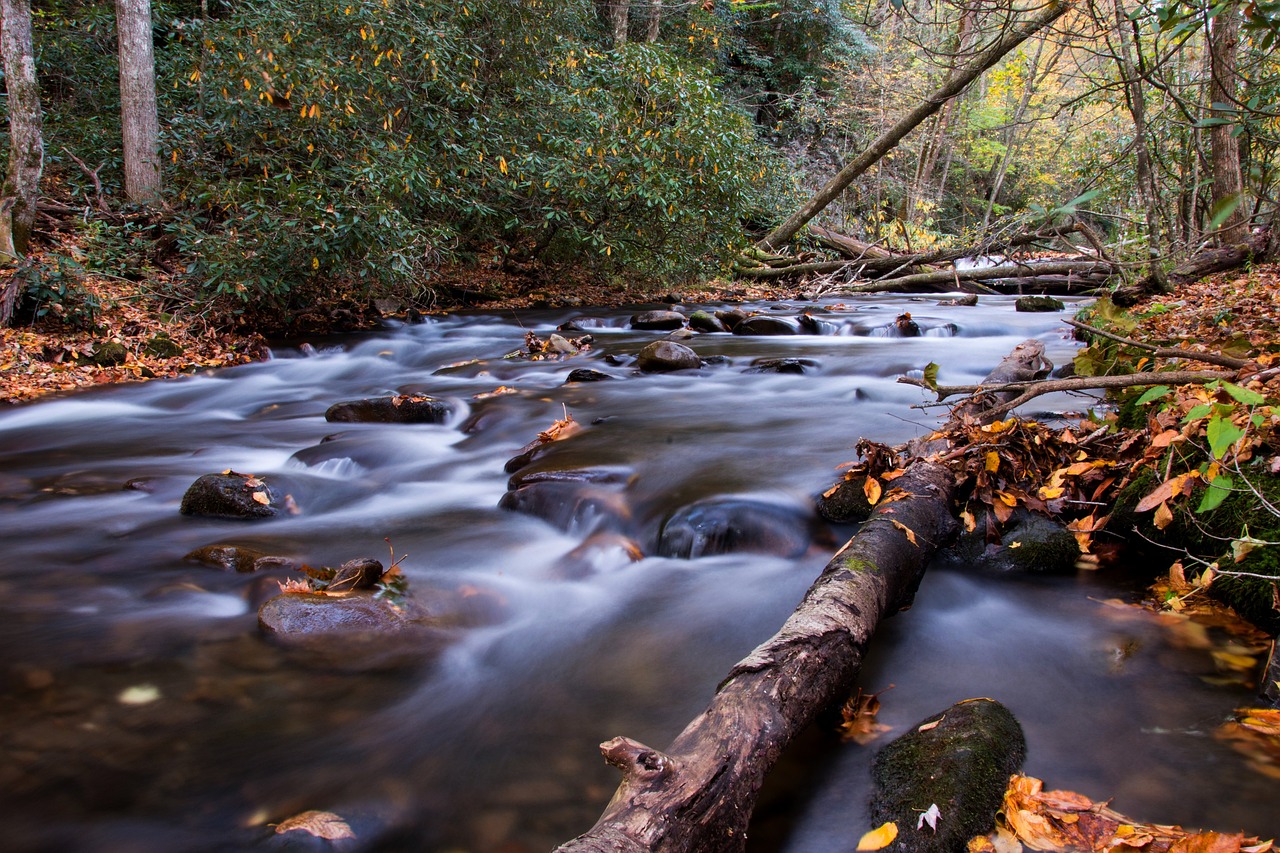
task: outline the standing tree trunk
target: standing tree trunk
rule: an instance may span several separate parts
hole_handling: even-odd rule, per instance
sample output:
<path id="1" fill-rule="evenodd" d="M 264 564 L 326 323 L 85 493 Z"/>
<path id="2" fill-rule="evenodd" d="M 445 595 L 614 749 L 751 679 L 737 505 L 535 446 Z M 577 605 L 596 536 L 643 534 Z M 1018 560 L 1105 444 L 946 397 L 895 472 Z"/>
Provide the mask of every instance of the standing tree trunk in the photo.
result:
<path id="1" fill-rule="evenodd" d="M 854 160 L 845 166 L 804 206 L 755 245 L 762 251 L 773 251 L 784 244 L 847 188 L 850 184 L 901 142 L 906 135 L 940 109 L 945 103 L 959 94 L 971 83 L 1008 53 L 1032 35 L 1066 13 L 1070 7 L 1068 0 L 1049 0 L 1039 13 L 1024 23 L 1010 29 L 1002 37 L 975 56 L 969 64 L 954 71 L 943 84 L 914 109 L 881 135 Z"/>
<path id="2" fill-rule="evenodd" d="M 43 163 L 42 116 L 34 59 L 30 0 L 0 0 L 0 20 L 5 78 L 8 100 L 10 139 L 9 163 L 0 203 L 8 211 L 0 225 L 0 252 L 11 257 L 25 255 L 35 214 Z M 0 315 L 0 323 L 7 319 L 7 315 Z"/>
<path id="3" fill-rule="evenodd" d="M 161 185 L 159 149 L 159 131 L 150 0 L 116 0 L 119 59 L 119 77 L 126 195 L 130 201 L 142 204 L 152 204 L 159 200 Z"/>
<path id="4" fill-rule="evenodd" d="M 8 168 L 0 198 L 0 263 L 17 259 L 26 253 L 35 215 L 43 163 L 42 116 L 34 60 L 30 0 L 0 0 L 0 36 L 7 93 L 10 130 L 10 154 Z M 10 274 L 0 285 L 0 327 L 9 322 L 19 296 L 19 280 Z"/>
<path id="5" fill-rule="evenodd" d="M 1211 71 L 1210 94 L 1210 116 L 1223 122 L 1213 126 L 1210 133 L 1213 181 L 1212 194 L 1214 214 L 1232 207 L 1220 227 L 1221 242 L 1229 244 L 1245 243 L 1249 236 L 1248 223 L 1244 214 L 1245 209 L 1238 137 L 1234 135 L 1237 115 L 1237 75 L 1236 61 L 1239 38 L 1239 8 L 1233 4 L 1223 5 L 1218 14 L 1207 21 Z"/>
<path id="6" fill-rule="evenodd" d="M 645 23 L 645 36 L 644 41 L 651 44 L 657 42 L 660 34 L 662 14 L 662 0 L 650 0 L 647 17 Z"/>

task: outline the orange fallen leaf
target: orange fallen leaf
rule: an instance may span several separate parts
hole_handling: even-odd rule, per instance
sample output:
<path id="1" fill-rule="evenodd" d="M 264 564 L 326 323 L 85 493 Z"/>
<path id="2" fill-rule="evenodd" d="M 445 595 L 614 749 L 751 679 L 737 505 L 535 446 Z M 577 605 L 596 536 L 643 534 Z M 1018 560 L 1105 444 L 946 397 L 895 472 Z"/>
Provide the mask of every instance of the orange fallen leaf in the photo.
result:
<path id="1" fill-rule="evenodd" d="M 882 493 L 882 488 L 878 480 L 874 477 L 869 477 L 864 481 L 863 488 L 864 494 L 869 504 L 873 506 L 879 501 Z"/>
<path id="2" fill-rule="evenodd" d="M 857 851 L 872 851 L 882 849 L 890 844 L 897 838 L 898 830 L 895 822 L 886 822 L 879 827 L 864 834 L 860 839 L 856 847 Z"/>
<path id="3" fill-rule="evenodd" d="M 346 822 L 339 815 L 329 812 L 311 810 L 301 813 L 284 821 L 276 826 L 275 831 L 278 834 L 296 830 L 304 831 L 316 837 L 328 840 L 337 840 L 356 837 Z"/>

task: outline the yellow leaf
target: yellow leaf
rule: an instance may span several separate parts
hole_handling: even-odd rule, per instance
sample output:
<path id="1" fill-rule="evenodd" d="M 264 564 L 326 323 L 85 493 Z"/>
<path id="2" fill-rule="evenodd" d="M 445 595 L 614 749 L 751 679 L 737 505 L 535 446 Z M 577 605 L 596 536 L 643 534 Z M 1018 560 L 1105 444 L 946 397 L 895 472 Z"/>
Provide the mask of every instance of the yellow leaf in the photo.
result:
<path id="1" fill-rule="evenodd" d="M 960 519 L 964 525 L 966 531 L 971 532 L 976 528 L 976 520 L 973 514 L 967 510 L 960 513 Z"/>
<path id="2" fill-rule="evenodd" d="M 508 166 L 507 162 L 504 157 L 499 156 L 499 166 L 500 172 L 504 175 L 508 174 Z"/>
<path id="3" fill-rule="evenodd" d="M 257 491 L 252 494 L 253 501 L 263 505 L 269 505 L 270 501 L 269 497 L 265 491 Z"/>
<path id="4" fill-rule="evenodd" d="M 1164 530 L 1173 520 L 1173 516 L 1167 502 L 1162 502 L 1156 509 L 1153 519 L 1153 523 L 1158 530 Z"/>
<path id="5" fill-rule="evenodd" d="M 873 506 L 879 501 L 882 493 L 882 488 L 878 480 L 873 477 L 868 477 L 864 482 L 863 490 L 869 504 Z"/>
<path id="6" fill-rule="evenodd" d="M 1017 497 L 1004 491 L 998 490 L 995 493 L 996 497 L 1002 502 L 1009 507 L 1016 507 L 1018 502 Z"/>
<path id="7" fill-rule="evenodd" d="M 899 530 L 903 531 L 908 540 L 913 546 L 918 544 L 914 532 L 904 524 L 893 519 L 889 519 L 891 523 Z"/>
<path id="8" fill-rule="evenodd" d="M 995 451 L 988 451 L 985 456 L 985 470 L 989 472 L 995 472 L 999 470 L 1000 460 L 999 454 Z"/>
<path id="9" fill-rule="evenodd" d="M 1063 486 L 1054 487 L 1046 486 L 1039 489 L 1038 495 L 1041 500 L 1051 500 L 1062 496 L 1065 490 Z"/>
<path id="10" fill-rule="evenodd" d="M 275 832 L 279 834 L 295 830 L 304 831 L 318 838 L 329 840 L 336 840 L 356 837 L 346 822 L 339 816 L 333 813 L 320 811 L 306 811 L 288 819 L 276 826 Z"/>
<path id="11" fill-rule="evenodd" d="M 897 825 L 893 822 L 887 822 L 876 829 L 866 833 L 860 838 L 856 850 L 861 851 L 871 851 L 883 849 L 895 840 L 898 834 Z"/>

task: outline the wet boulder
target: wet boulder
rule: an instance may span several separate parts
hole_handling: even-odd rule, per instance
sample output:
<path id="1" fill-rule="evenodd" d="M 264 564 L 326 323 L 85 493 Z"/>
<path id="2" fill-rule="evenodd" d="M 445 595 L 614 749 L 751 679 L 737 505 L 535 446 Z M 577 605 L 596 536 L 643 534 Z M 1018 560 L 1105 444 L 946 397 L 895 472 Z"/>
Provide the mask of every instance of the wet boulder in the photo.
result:
<path id="1" fill-rule="evenodd" d="M 697 332 L 710 333 L 724 332 L 728 331 L 727 327 L 714 315 L 705 311 L 700 310 L 694 312 L 689 316 L 688 321 L 689 327 Z"/>
<path id="2" fill-rule="evenodd" d="M 666 310 L 653 310 L 637 313 L 631 317 L 630 324 L 633 329 L 642 330 L 673 330 L 682 328 L 685 324 L 685 316 L 678 312 Z"/>
<path id="3" fill-rule="evenodd" d="M 734 335 L 753 336 L 782 336 L 799 334 L 799 327 L 796 322 L 787 318 L 757 315 L 748 317 L 737 324 L 733 329 Z"/>
<path id="4" fill-rule="evenodd" d="M 603 466 L 590 468 L 552 468 L 540 469 L 528 468 L 520 470 L 511 477 L 508 483 L 508 490 L 515 490 L 527 485 L 546 482 L 609 485 L 623 486 L 630 483 L 635 475 L 632 469 L 622 466 Z"/>
<path id="5" fill-rule="evenodd" d="M 182 498 L 180 508 L 181 514 L 219 518 L 242 519 L 259 519 L 275 517 L 283 512 L 287 504 L 287 496 L 262 478 L 230 472 L 216 474 L 207 474 L 200 477 L 187 489 Z"/>
<path id="6" fill-rule="evenodd" d="M 890 337 L 921 337 L 922 331 L 919 325 L 911 316 L 910 312 L 904 312 L 896 317 L 893 323 L 884 328 Z"/>
<path id="7" fill-rule="evenodd" d="M 836 333 L 838 329 L 836 325 L 828 321 L 817 318 L 807 312 L 797 317 L 797 322 L 802 332 L 806 334 L 819 335 L 832 335 Z"/>
<path id="8" fill-rule="evenodd" d="M 1015 303 L 1015 312 L 1052 312 L 1065 310 L 1065 305 L 1063 301 L 1054 297 L 1045 295 L 1031 295 L 1019 297 Z"/>
<path id="9" fill-rule="evenodd" d="M 608 324 L 603 318 L 595 317 L 580 316 L 572 318 L 558 326 L 558 331 L 584 331 L 595 329 L 605 328 Z"/>
<path id="10" fill-rule="evenodd" d="M 763 358 L 754 360 L 748 368 L 742 372 L 749 374 L 782 374 L 803 375 L 810 369 L 818 367 L 818 362 L 811 359 L 801 358 Z"/>
<path id="11" fill-rule="evenodd" d="M 373 398 L 335 403 L 325 413 L 325 421 L 349 423 L 445 423 L 453 413 L 453 406 L 447 401 L 423 395 L 396 395 L 389 397 Z"/>
<path id="12" fill-rule="evenodd" d="M 978 294 L 972 293 L 957 297 L 938 301 L 937 305 L 942 306 L 965 307 L 972 307 L 978 305 Z"/>
<path id="13" fill-rule="evenodd" d="M 1011 712 L 997 701 L 983 698 L 963 701 L 925 719 L 879 751 L 872 766 L 874 789 L 869 819 L 873 827 L 893 821 L 899 833 L 887 850 L 896 853 L 954 853 L 966 850 L 969 839 L 988 832 L 995 827 L 996 815 L 1002 804 L 1009 776 L 1020 768 L 1027 752 L 1023 730 Z"/>
<path id="14" fill-rule="evenodd" d="M 588 368 L 578 368 L 571 371 L 566 378 L 566 384 L 582 383 L 604 381 L 610 380 L 616 378 L 604 372 Z"/>
<path id="15" fill-rule="evenodd" d="M 728 309 L 714 312 L 714 317 L 729 331 L 734 331 L 739 324 L 748 317 L 747 313 L 740 309 Z"/>
<path id="16" fill-rule="evenodd" d="M 287 592 L 271 598 L 258 609 L 259 628 L 266 637 L 292 651 L 301 653 L 308 663 L 354 671 L 386 669 L 414 664 L 442 650 L 452 635 L 442 620 L 430 618 L 416 608 L 400 606 L 370 593 L 332 595 L 323 593 Z"/>
<path id="17" fill-rule="evenodd" d="M 700 557 L 737 552 L 759 553 L 783 557 L 797 557 L 807 550 L 813 540 L 813 519 L 798 507 L 742 497 L 717 497 L 690 504 L 672 513 L 662 524 L 657 550 L 660 556 L 695 559 Z"/>
<path id="18" fill-rule="evenodd" d="M 501 508 L 535 516 L 566 532 L 625 528 L 631 520 L 631 510 L 620 492 L 589 483 L 544 481 L 531 483 L 505 493 L 497 505 Z"/>
<path id="19" fill-rule="evenodd" d="M 665 340 L 654 342 L 642 348 L 637 357 L 637 364 L 642 372 L 667 372 L 686 369 L 699 369 L 702 365 L 701 359 L 692 349 L 680 343 Z"/>

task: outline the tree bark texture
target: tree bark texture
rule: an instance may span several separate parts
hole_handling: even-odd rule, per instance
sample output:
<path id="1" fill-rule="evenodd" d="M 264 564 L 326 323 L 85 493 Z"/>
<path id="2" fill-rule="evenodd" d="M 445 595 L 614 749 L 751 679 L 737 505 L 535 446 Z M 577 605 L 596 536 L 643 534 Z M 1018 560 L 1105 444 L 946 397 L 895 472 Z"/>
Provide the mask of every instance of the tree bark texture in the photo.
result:
<path id="1" fill-rule="evenodd" d="M 1211 76 L 1210 87 L 1210 116 L 1228 122 L 1212 126 L 1210 133 L 1212 174 L 1213 180 L 1212 195 L 1214 211 L 1223 210 L 1226 205 L 1234 204 L 1234 208 L 1220 226 L 1220 242 L 1229 245 L 1245 242 L 1249 236 L 1248 222 L 1246 217 L 1238 138 L 1234 136 L 1237 98 L 1237 52 L 1239 41 L 1239 8 L 1233 4 L 1225 4 L 1219 13 L 1208 21 Z"/>
<path id="2" fill-rule="evenodd" d="M 906 135 L 935 113 L 947 102 L 959 94 L 973 81 L 1026 39 L 1064 14 L 1069 8 L 1068 0 L 1050 0 L 1033 18 L 1010 29 L 998 40 L 979 53 L 966 65 L 954 71 L 940 87 L 925 98 L 919 105 L 877 138 L 852 161 L 844 167 L 798 211 L 758 242 L 756 246 L 765 251 L 773 251 L 784 244 L 847 188 L 850 184 L 901 142 Z"/>
<path id="3" fill-rule="evenodd" d="M 622 737 L 601 745 L 606 761 L 622 770 L 624 779 L 595 827 L 557 849 L 563 853 L 608 851 L 713 853 L 744 850 L 748 823 L 764 776 L 788 743 L 824 709 L 846 697 L 861 666 L 870 637 L 882 618 L 909 606 L 930 555 L 955 528 L 950 505 L 954 484 L 952 474 L 944 467 L 918 461 L 896 482 L 906 497 L 881 504 L 859 531 L 831 560 L 779 632 L 734 666 L 705 711 L 692 721 L 663 753 Z"/>
<path id="4" fill-rule="evenodd" d="M 124 171 L 126 195 L 130 201 L 148 205 L 159 200 L 161 186 L 158 115 L 150 0 L 116 0 Z"/>
<path id="5" fill-rule="evenodd" d="M 0 200 L 8 209 L 8 237 L 0 252 L 15 257 L 25 255 L 35 215 L 43 166 L 42 114 L 34 59 L 30 0 L 0 0 L 0 18 L 3 28 L 0 38 L 2 45 L 9 118 L 10 152 L 7 174 Z M 0 324 L 8 320 L 8 315 L 0 303 Z"/>

